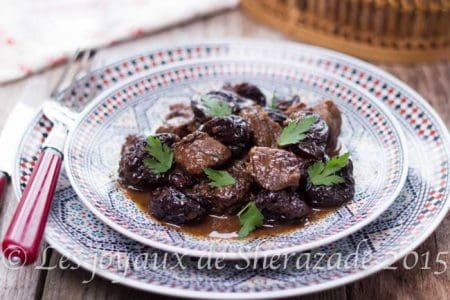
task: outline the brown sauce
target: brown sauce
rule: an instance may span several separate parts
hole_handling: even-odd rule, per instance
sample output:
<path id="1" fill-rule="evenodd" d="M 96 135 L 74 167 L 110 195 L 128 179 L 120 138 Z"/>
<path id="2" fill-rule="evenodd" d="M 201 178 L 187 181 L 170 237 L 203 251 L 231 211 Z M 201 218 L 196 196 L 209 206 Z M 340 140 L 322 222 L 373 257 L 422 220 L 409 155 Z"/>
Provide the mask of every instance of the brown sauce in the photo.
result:
<path id="1" fill-rule="evenodd" d="M 237 237 L 237 232 L 240 230 L 239 219 L 236 215 L 224 216 L 218 216 L 210 215 L 206 217 L 199 223 L 180 226 L 157 220 L 148 213 L 148 209 L 150 198 L 150 192 L 139 192 L 128 190 L 124 190 L 126 196 L 138 206 L 148 217 L 157 222 L 195 236 L 200 237 L 209 238 L 213 237 L 220 238 L 230 238 Z M 299 224 L 279 225 L 265 225 L 251 233 L 249 237 L 254 238 L 265 236 L 272 236 L 295 231 L 311 223 L 313 223 L 325 218 L 335 210 L 333 209 L 328 209 L 326 210 L 313 210 L 304 223 Z"/>

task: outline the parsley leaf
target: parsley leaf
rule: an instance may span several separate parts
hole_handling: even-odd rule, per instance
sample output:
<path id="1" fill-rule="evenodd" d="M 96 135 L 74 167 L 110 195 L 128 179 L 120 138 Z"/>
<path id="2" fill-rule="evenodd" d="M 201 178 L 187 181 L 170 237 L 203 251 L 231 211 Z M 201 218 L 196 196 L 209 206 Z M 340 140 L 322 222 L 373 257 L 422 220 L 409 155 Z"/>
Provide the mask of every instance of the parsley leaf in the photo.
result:
<path id="1" fill-rule="evenodd" d="M 260 211 L 257 207 L 254 201 L 250 201 L 237 215 L 239 218 L 241 227 L 239 233 L 239 238 L 243 238 L 247 236 L 258 227 L 261 227 L 263 224 L 264 217 Z"/>
<path id="2" fill-rule="evenodd" d="M 269 103 L 269 108 L 274 109 L 278 108 L 277 107 L 277 103 L 276 92 L 274 91 L 272 96 L 270 104 Z"/>
<path id="3" fill-rule="evenodd" d="M 208 95 L 202 95 L 201 100 L 206 109 L 207 109 L 209 114 L 216 117 L 220 117 L 227 116 L 232 114 L 232 110 L 230 106 L 225 102 L 217 99 L 212 96 Z"/>
<path id="4" fill-rule="evenodd" d="M 152 158 L 148 158 L 144 160 L 144 164 L 149 168 L 150 168 L 153 173 L 163 173 L 167 171 L 171 168 L 173 161 L 173 153 L 171 149 L 166 145 L 162 143 L 157 137 L 153 136 L 149 136 L 147 139 L 147 143 L 146 148 L 147 152 L 152 156 Z"/>
<path id="5" fill-rule="evenodd" d="M 292 121 L 284 128 L 283 128 L 282 132 L 277 141 L 280 146 L 288 145 L 290 144 L 294 144 L 302 140 L 306 137 L 305 133 L 310 129 L 311 125 L 317 121 L 317 117 L 314 116 L 310 116 L 305 118 L 300 121 Z"/>
<path id="6" fill-rule="evenodd" d="M 324 185 L 328 186 L 345 182 L 345 180 L 341 176 L 334 174 L 338 171 L 345 167 L 348 163 L 349 156 L 349 152 L 348 152 L 340 156 L 335 156 L 325 163 L 318 161 L 308 168 L 307 172 L 309 176 L 310 180 L 313 185 Z"/>
<path id="7" fill-rule="evenodd" d="M 209 168 L 205 168 L 203 171 L 211 181 L 208 185 L 215 187 L 221 187 L 235 184 L 236 180 L 226 171 L 222 171 L 216 170 Z"/>

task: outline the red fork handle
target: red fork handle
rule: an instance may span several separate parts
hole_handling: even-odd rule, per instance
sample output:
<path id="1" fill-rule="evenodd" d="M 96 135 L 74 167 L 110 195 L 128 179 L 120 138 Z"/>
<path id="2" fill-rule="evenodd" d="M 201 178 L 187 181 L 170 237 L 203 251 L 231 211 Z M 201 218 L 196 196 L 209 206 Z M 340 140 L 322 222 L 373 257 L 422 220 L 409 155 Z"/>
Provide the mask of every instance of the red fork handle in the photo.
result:
<path id="1" fill-rule="evenodd" d="M 17 265 L 26 265 L 35 262 L 39 254 L 39 249 L 42 239 L 51 204 L 62 164 L 62 155 L 60 151 L 52 148 L 46 148 L 42 152 L 23 193 L 15 213 L 2 242 L 2 249 L 6 258 Z"/>
<path id="2" fill-rule="evenodd" d="M 8 174 L 2 171 L 0 171 L 0 203 L 4 198 L 6 189 L 9 181 L 9 177 Z"/>

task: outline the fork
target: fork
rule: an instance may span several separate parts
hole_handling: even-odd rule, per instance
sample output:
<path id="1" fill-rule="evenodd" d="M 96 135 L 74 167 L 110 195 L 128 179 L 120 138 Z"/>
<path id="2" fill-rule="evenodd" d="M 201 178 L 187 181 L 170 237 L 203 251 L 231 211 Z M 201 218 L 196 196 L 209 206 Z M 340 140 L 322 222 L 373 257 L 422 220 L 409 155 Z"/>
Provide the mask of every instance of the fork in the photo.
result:
<path id="1" fill-rule="evenodd" d="M 63 149 L 68 130 L 68 122 L 73 119 L 74 114 L 62 105 L 58 99 L 64 99 L 59 96 L 63 90 L 63 84 L 72 75 L 67 91 L 72 86 L 74 82 L 82 76 L 88 75 L 91 63 L 95 54 L 95 50 L 88 49 L 83 51 L 77 50 L 74 56 L 70 59 L 56 83 L 48 99 L 43 103 L 42 108 L 44 115 L 52 121 L 53 127 L 42 147 L 41 153 L 23 193 L 2 242 L 2 250 L 6 258 L 15 265 L 20 266 L 34 263 L 39 255 L 39 250 L 52 201 L 61 169 L 63 158 Z"/>

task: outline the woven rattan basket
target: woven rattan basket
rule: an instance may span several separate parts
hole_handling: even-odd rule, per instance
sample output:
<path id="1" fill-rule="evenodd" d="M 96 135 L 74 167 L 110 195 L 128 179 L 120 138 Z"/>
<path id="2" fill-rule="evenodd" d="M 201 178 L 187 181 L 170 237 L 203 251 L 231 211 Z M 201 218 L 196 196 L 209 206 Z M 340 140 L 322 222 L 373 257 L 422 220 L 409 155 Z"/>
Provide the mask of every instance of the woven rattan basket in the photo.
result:
<path id="1" fill-rule="evenodd" d="M 259 20 L 303 41 L 345 52 L 366 59 L 387 62 L 410 63 L 440 59 L 450 58 L 450 0 L 242 0 L 241 5 L 246 12 Z"/>

